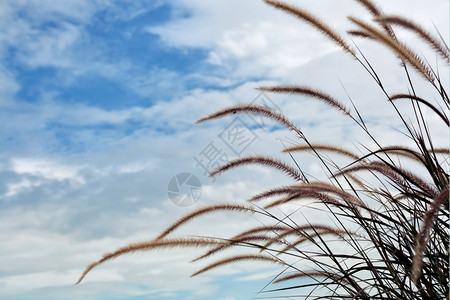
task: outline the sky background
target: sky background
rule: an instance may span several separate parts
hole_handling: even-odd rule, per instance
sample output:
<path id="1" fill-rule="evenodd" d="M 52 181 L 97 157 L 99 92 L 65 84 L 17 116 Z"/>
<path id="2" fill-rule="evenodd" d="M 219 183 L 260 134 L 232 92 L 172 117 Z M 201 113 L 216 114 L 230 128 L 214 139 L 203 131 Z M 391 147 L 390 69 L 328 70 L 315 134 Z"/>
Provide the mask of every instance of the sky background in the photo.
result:
<path id="1" fill-rule="evenodd" d="M 153 238 L 180 216 L 202 205 L 221 202 L 243 202 L 257 192 L 291 182 L 288 176 L 266 168 L 247 167 L 231 171 L 212 180 L 196 162 L 207 146 L 212 144 L 229 159 L 251 154 L 264 154 L 291 163 L 290 158 L 280 153 L 284 145 L 298 142 L 292 134 L 270 122 L 244 116 L 195 125 L 195 120 L 226 106 L 252 102 L 266 96 L 266 103 L 287 115 L 314 142 L 334 143 L 360 152 L 359 143 L 371 144 L 357 127 L 339 113 L 310 99 L 281 95 L 262 95 L 254 88 L 275 83 L 308 85 L 326 91 L 350 107 L 346 89 L 377 138 L 387 144 L 408 143 L 396 129 L 402 130 L 400 123 L 391 112 L 385 98 L 366 72 L 349 56 L 310 27 L 258 0 L 240 1 L 177 0 L 173 1 L 89 0 L 0 0 L 0 236 L 0 299 L 216 299 L 227 300 L 250 299 L 282 269 L 264 263 L 235 265 L 190 278 L 203 264 L 189 264 L 199 250 L 155 251 L 121 257 L 93 270 L 79 286 L 74 285 L 86 265 L 122 245 Z M 445 0 L 415 1 L 381 1 L 385 13 L 411 17 L 435 35 L 437 27 L 444 38 L 448 37 L 449 3 Z M 353 0 L 294 1 L 326 21 L 341 34 L 354 27 L 346 18 L 349 14 L 370 21 L 370 15 Z M 407 93 L 407 83 L 396 58 L 382 47 L 369 41 L 354 39 L 376 68 L 390 93 Z M 202 218 L 177 231 L 174 236 L 186 234 L 230 236 L 244 227 L 264 221 L 231 213 Z M 184 171 L 196 175 L 203 186 L 199 202 L 190 207 L 178 207 L 168 199 L 167 186 L 172 177 Z M 237 124 L 246 130 L 251 141 L 237 149 L 226 143 L 227 129 Z M 433 66 L 443 70 L 446 66 L 410 34 L 398 29 L 399 37 L 417 47 Z M 448 132 L 433 115 L 425 111 L 437 145 L 448 146 Z M 307 155 L 297 157 L 306 173 L 320 178 L 323 173 L 317 162 Z M 412 78 L 424 97 L 436 97 L 414 73 Z M 448 69 L 441 75 L 448 86 Z"/>

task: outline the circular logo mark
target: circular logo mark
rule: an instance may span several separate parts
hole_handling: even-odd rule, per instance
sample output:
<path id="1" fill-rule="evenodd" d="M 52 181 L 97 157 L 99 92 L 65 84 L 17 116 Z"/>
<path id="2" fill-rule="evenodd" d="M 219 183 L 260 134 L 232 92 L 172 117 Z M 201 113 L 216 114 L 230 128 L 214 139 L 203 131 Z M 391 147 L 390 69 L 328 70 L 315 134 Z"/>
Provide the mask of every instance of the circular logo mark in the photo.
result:
<path id="1" fill-rule="evenodd" d="M 202 190 L 200 180 L 194 175 L 190 173 L 180 173 L 173 177 L 169 182 L 167 191 L 170 199 L 175 205 L 182 207 L 187 207 L 192 205 L 196 203 L 200 198 Z"/>

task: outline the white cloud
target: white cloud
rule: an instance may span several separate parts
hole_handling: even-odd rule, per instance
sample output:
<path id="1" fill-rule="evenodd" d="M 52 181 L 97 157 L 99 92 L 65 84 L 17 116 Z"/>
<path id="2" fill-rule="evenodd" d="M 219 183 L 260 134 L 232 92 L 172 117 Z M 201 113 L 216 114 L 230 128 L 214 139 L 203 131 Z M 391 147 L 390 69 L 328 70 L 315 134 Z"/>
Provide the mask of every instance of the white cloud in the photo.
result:
<path id="1" fill-rule="evenodd" d="M 119 226 L 109 235 L 86 238 L 81 232 L 86 231 L 86 224 L 93 224 L 87 221 L 74 223 L 75 228 L 58 232 L 65 227 L 64 222 L 73 217 L 74 209 L 68 209 L 73 205 L 67 198 L 64 204 L 56 205 L 45 204 L 33 210 L 18 209 L 0 213 L 0 228 L 8 229 L 3 237 L 4 244 L 1 250 L 0 262 L 3 266 L 0 276 L 0 297 L 18 296 L 38 290 L 48 290 L 56 297 L 64 297 L 75 293 L 81 297 L 95 297 L 99 295 L 97 299 L 101 299 L 101 291 L 107 289 L 118 296 L 151 294 L 160 295 L 175 294 L 179 292 L 196 297 L 213 295 L 217 288 L 209 275 L 189 278 L 191 274 L 200 268 L 202 264 L 189 264 L 189 261 L 198 255 L 198 250 L 158 250 L 124 256 L 94 269 L 78 287 L 73 286 L 87 264 L 98 259 L 102 254 L 130 242 L 143 241 L 154 237 L 162 230 L 164 223 L 173 222 L 167 216 L 175 217 L 186 212 L 170 204 L 161 208 L 145 207 L 132 215 L 122 214 L 117 215 L 112 219 L 110 215 L 103 226 Z M 230 222 L 231 215 L 214 218 L 223 224 L 221 232 L 227 232 L 230 227 L 225 225 Z M 208 221 L 204 220 L 192 224 L 200 235 Z M 214 274 L 234 274 L 237 270 L 225 269 Z M 118 203 L 110 203 L 111 207 Z M 118 233 L 122 230 L 126 235 Z M 175 236 L 182 234 L 178 231 Z M 62 210 L 62 206 L 67 208 Z"/>
<path id="2" fill-rule="evenodd" d="M 11 197 L 16 195 L 24 191 L 30 190 L 31 188 L 39 186 L 43 183 L 42 182 L 36 180 L 32 181 L 28 179 L 24 178 L 26 179 L 23 179 L 19 182 L 9 184 L 7 188 L 7 191 L 4 196 L 7 197 Z"/>
<path id="3" fill-rule="evenodd" d="M 71 184 L 82 185 L 85 183 L 84 179 L 78 173 L 80 167 L 59 164 L 58 162 L 42 159 L 32 159 L 28 158 L 22 159 L 17 158 L 12 160 L 10 163 L 10 170 L 22 178 L 18 181 L 12 182 L 7 185 L 6 191 L 3 197 L 10 198 L 18 195 L 24 192 L 29 192 L 34 189 L 48 183 L 53 180 L 60 181 L 68 180 Z"/>
<path id="4" fill-rule="evenodd" d="M 332 47 L 325 41 L 318 42 L 313 38 L 314 34 L 307 30 L 302 31 L 292 26 L 286 26 L 286 24 L 278 24 L 265 21 L 260 23 L 251 25 L 245 24 L 238 29 L 225 32 L 222 37 L 218 40 L 216 47 L 210 52 L 209 61 L 214 64 L 227 68 L 235 72 L 234 76 L 244 78 L 256 76 L 269 76 L 272 78 L 283 78 L 289 73 L 317 57 L 325 54 L 336 49 Z"/>
<path id="5" fill-rule="evenodd" d="M 236 280 L 238 281 L 247 281 L 264 280 L 268 281 L 272 280 L 277 273 L 273 270 L 270 271 L 260 272 L 246 276 L 241 277 Z"/>
<path id="6" fill-rule="evenodd" d="M 40 30 L 32 33 L 32 36 L 22 38 L 21 41 L 23 46 L 19 48 L 21 52 L 19 55 L 19 59 L 25 64 L 31 68 L 46 67 L 68 68 L 74 66 L 73 56 L 71 52 L 80 40 L 81 35 L 80 28 L 71 24 L 65 23 L 58 28 L 50 29 L 44 31 Z"/>
<path id="7" fill-rule="evenodd" d="M 3 16 L 1 23 L 3 30 L 0 35 L 0 39 L 2 42 L 2 56 L 5 55 L 4 51 L 9 47 L 14 47 L 29 57 L 22 57 L 29 60 L 33 64 L 37 64 L 39 56 L 49 62 L 47 55 L 53 54 L 57 54 L 57 58 L 73 43 L 74 35 L 80 28 L 78 24 L 88 22 L 96 10 L 93 1 L 65 1 L 63 5 L 61 2 L 50 0 L 45 1 L 3 1 L 0 7 L 0 11 Z M 39 27 L 53 22 L 58 25 L 47 31 Z M 69 22 L 75 23 L 72 26 Z"/>
<path id="8" fill-rule="evenodd" d="M 70 85 L 81 76 L 100 76 L 122 85 L 140 95 L 147 96 L 157 88 L 161 89 L 169 82 L 173 82 L 181 80 L 179 76 L 170 70 L 155 68 L 151 70 L 144 70 L 137 65 L 130 63 L 132 59 L 121 56 L 110 59 L 110 49 L 97 37 L 92 36 L 89 26 L 96 22 L 97 14 L 104 14 L 105 19 L 112 22 L 130 22 L 135 18 L 162 5 L 162 1 L 143 1 L 128 3 L 98 0 L 64 1 L 45 0 L 41 1 L 3 1 L 0 5 L 0 12 L 3 16 L 0 20 L 0 27 L 4 30 L 0 31 L 0 56 L 29 69 L 48 68 L 54 68 L 57 75 L 58 85 Z M 8 65 L 0 65 L 1 75 L 7 74 Z M 8 91 L 16 92 L 17 88 L 12 83 Z M 168 89 L 173 89 L 180 84 L 169 84 Z M 0 80 L 4 81 L 10 77 L 0 76 Z M 125 34 L 123 31 L 116 34 Z M 0 103 L 6 101 L 2 99 Z"/>
<path id="9" fill-rule="evenodd" d="M 29 159 L 13 159 L 12 162 L 12 171 L 19 174 L 29 174 L 42 177 L 46 179 L 51 179 L 60 181 L 69 179 L 70 180 L 74 180 L 83 183 L 83 181 L 80 176 L 77 175 L 79 167 L 75 167 L 66 165 L 62 165 L 52 161 L 37 159 L 39 160 Z"/>
<path id="10" fill-rule="evenodd" d="M 214 3 L 202 0 L 175 2 L 174 6 L 180 10 L 189 13 L 188 18 L 183 15 L 166 24 L 146 28 L 150 32 L 159 35 L 161 39 L 171 46 L 178 47 L 197 47 L 209 49 L 209 62 L 227 69 L 234 78 L 242 80 L 246 78 L 270 76 L 272 78 L 291 80 L 297 76 L 296 68 L 333 51 L 340 51 L 337 46 L 308 25 L 285 13 L 274 9 L 257 0 L 243 2 L 235 1 L 230 1 L 222 3 Z M 407 14 L 413 16 L 415 21 L 423 24 L 430 32 L 434 32 L 433 23 L 439 27 L 443 37 L 448 36 L 448 10 L 438 8 L 448 5 L 442 0 L 434 0 L 432 4 L 425 5 L 419 2 L 403 1 L 396 1 L 380 4 L 386 13 L 405 15 L 405 6 L 409 7 Z M 328 0 L 308 3 L 299 2 L 295 4 L 331 24 L 333 29 L 344 35 L 347 30 L 356 28 L 345 18 L 349 15 L 356 16 L 362 16 L 366 19 L 372 18 L 361 6 L 349 0 L 339 4 Z M 433 22 L 430 22 L 429 16 L 433 16 Z"/>

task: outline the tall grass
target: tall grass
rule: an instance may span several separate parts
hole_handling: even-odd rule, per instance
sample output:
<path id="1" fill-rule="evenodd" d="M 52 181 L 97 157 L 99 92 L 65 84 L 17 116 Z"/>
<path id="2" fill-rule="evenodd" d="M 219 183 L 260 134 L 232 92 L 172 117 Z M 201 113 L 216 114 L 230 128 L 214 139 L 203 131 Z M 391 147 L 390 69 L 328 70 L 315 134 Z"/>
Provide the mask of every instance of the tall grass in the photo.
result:
<path id="1" fill-rule="evenodd" d="M 374 19 L 368 22 L 352 17 L 348 18 L 355 27 L 347 32 L 350 37 L 368 39 L 389 49 L 399 60 L 409 86 L 395 94 L 388 93 L 381 79 L 370 62 L 359 49 L 348 42 L 349 38 L 340 35 L 322 21 L 298 7 L 274 0 L 264 0 L 267 4 L 282 10 L 307 23 L 339 46 L 365 70 L 385 96 L 381 101 L 388 101 L 404 126 L 404 132 L 413 146 L 395 145 L 384 145 L 383 141 L 377 140 L 355 106 L 351 110 L 334 98 L 318 90 L 303 86 L 281 86 L 259 87 L 261 91 L 308 96 L 322 102 L 341 112 L 366 134 L 376 147 L 363 146 L 365 153 L 357 154 L 340 146 L 314 143 L 297 127 L 283 115 L 265 107 L 254 105 L 243 105 L 226 108 L 199 120 L 203 122 L 241 113 L 253 113 L 273 120 L 293 131 L 298 138 L 298 144 L 285 149 L 285 153 L 308 151 L 314 154 L 325 170 L 327 180 L 314 180 L 303 173 L 296 164 L 291 166 L 275 159 L 263 156 L 252 156 L 239 158 L 213 171 L 211 176 L 248 164 L 257 164 L 278 169 L 293 178 L 293 184 L 261 192 L 249 199 L 247 205 L 219 204 L 202 207 L 180 219 L 153 240 L 129 245 L 107 254 L 89 266 L 79 279 L 78 283 L 97 265 L 123 254 L 157 248 L 178 247 L 205 247 L 207 251 L 193 261 L 199 261 L 231 248 L 241 249 L 243 253 L 218 259 L 192 275 L 197 275 L 217 267 L 247 260 L 272 262 L 280 265 L 280 273 L 275 275 L 267 292 L 274 291 L 294 292 L 290 297 L 373 299 L 449 299 L 449 204 L 448 149 L 435 144 L 424 111 L 428 110 L 440 120 L 443 130 L 449 126 L 448 111 L 450 102 L 446 88 L 437 70 L 411 46 L 401 41 L 396 34 L 396 30 L 405 30 L 416 34 L 446 66 L 449 61 L 449 49 L 445 43 L 411 20 L 398 16 L 384 15 L 380 8 L 371 1 L 355 1 L 370 12 Z M 228 238 L 168 238 L 172 232 L 186 223 L 207 214 L 225 211 L 234 211 L 245 214 L 262 214 L 273 223 L 255 227 Z M 332 217 L 333 222 L 298 223 L 295 212 L 280 218 L 274 212 L 280 207 L 303 202 L 318 208 L 325 214 Z M 434 99 L 426 99 L 413 83 L 412 72 L 419 74 L 421 79 L 434 89 Z M 327 152 L 350 159 L 351 163 L 341 166 L 335 161 L 330 161 Z M 408 115 L 396 104 L 400 101 L 408 101 L 414 114 Z"/>

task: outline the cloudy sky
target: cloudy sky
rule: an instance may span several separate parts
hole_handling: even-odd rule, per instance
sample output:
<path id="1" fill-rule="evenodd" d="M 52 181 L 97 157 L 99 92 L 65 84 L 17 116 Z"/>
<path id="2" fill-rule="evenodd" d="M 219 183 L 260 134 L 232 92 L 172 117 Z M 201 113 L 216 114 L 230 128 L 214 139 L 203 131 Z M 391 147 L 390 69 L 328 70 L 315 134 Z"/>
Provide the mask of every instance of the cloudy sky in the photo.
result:
<path id="1" fill-rule="evenodd" d="M 295 136 L 272 123 L 248 116 L 233 117 L 198 125 L 194 121 L 225 106 L 264 100 L 267 105 L 284 113 L 313 141 L 339 144 L 361 150 L 358 145 L 369 140 L 338 112 L 310 99 L 259 93 L 255 87 L 276 83 L 308 85 L 328 92 L 350 107 L 346 90 L 368 122 L 376 136 L 386 143 L 399 144 L 402 128 L 390 112 L 385 98 L 358 63 L 310 27 L 258 0 L 183 0 L 169 1 L 147 0 L 0 0 L 0 235 L 0 299 L 218 299 L 227 300 L 250 299 L 281 269 L 265 264 L 248 264 L 224 268 L 192 278 L 188 277 L 203 264 L 189 264 L 197 252 L 182 250 L 156 251 L 122 257 L 93 270 L 81 285 L 74 285 L 85 266 L 108 252 L 128 243 L 153 238 L 178 217 L 202 205 L 221 202 L 242 202 L 262 190 L 292 182 L 285 175 L 266 168 L 248 167 L 230 171 L 213 180 L 204 174 L 205 153 L 213 147 L 225 160 L 248 154 L 265 154 L 292 163 L 289 157 L 280 153 L 284 144 L 296 143 Z M 385 12 L 411 17 L 436 36 L 436 27 L 443 37 L 448 37 L 448 0 L 415 1 L 380 1 Z M 355 27 L 345 17 L 351 14 L 370 21 L 370 15 L 353 0 L 294 1 L 328 22 L 340 33 Z M 356 43 L 373 63 L 391 93 L 407 93 L 407 83 L 396 58 L 382 47 L 356 38 Z M 260 220 L 230 213 L 202 219 L 173 234 L 213 235 L 226 236 Z M 177 206 L 168 198 L 168 184 L 175 175 L 184 172 L 194 174 L 202 184 L 202 192 L 199 201 L 190 207 Z M 447 146 L 448 133 L 430 113 L 430 121 L 437 143 Z M 308 174 L 319 177 L 323 172 L 310 155 L 297 159 Z M 446 68 L 425 46 L 418 50 L 434 67 Z M 234 128 L 247 134 L 241 141 L 231 141 L 229 131 Z M 414 44 L 414 35 L 398 30 L 399 37 Z M 424 85 L 423 96 L 436 97 Z M 412 74 L 418 88 L 422 86 L 421 78 Z M 448 71 L 442 71 L 443 81 L 447 80 Z"/>

